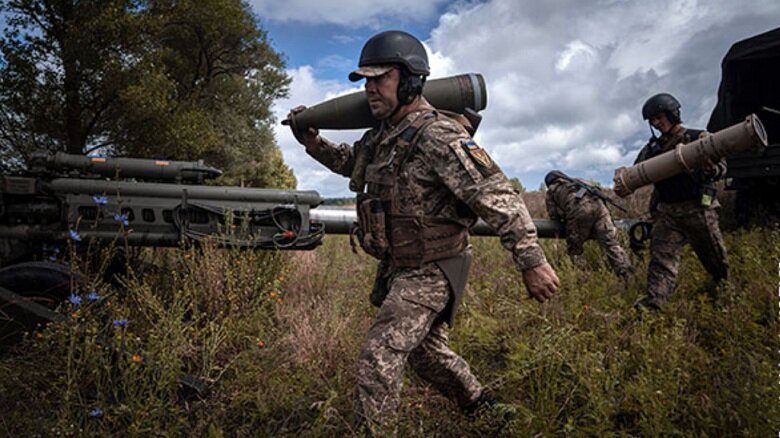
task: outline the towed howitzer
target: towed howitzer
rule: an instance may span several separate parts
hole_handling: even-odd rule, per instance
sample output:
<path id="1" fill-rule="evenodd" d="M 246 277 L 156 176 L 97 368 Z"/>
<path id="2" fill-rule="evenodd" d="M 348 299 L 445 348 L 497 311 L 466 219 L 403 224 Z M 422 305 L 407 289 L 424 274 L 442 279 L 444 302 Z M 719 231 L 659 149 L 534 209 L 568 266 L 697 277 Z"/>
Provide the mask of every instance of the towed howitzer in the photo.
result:
<path id="1" fill-rule="evenodd" d="M 32 155 L 25 173 L 0 175 L 0 325 L 29 327 L 30 322 L 51 320 L 50 308 L 67 298 L 74 275 L 62 265 L 43 261 L 51 252 L 69 243 L 79 247 L 94 239 L 102 245 L 176 247 L 184 240 L 199 242 L 212 238 L 218 245 L 254 249 L 277 249 L 308 250 L 320 245 L 323 234 L 323 225 L 310 221 L 310 210 L 323 202 L 317 192 L 203 185 L 204 181 L 221 175 L 221 171 L 198 162 L 193 162 L 124 158 L 105 158 L 43 152 Z M 0 341 L 10 331 L 0 326 Z M 20 322 L 26 317 L 16 318 L 19 313 L 27 314 L 29 322 Z"/>
<path id="2" fill-rule="evenodd" d="M 16 240 L 33 249 L 37 245 L 62 243 L 75 236 L 85 241 L 92 237 L 108 243 L 114 240 L 120 231 L 128 231 L 124 237 L 129 246 L 177 246 L 184 236 L 198 241 L 216 235 L 244 222 L 244 235 L 220 241 L 223 245 L 265 249 L 311 249 L 320 244 L 322 235 L 316 224 L 310 227 L 308 211 L 322 202 L 318 192 L 202 185 L 203 181 L 221 175 L 221 171 L 198 162 L 89 157 L 59 153 L 54 155 L 36 154 L 30 161 L 30 171 L 24 175 L 3 175 L 0 184 L 0 241 Z M 24 253 L 9 250 L 8 245 L 0 249 L 0 265 L 26 258 Z"/>
<path id="3" fill-rule="evenodd" d="M 711 134 L 706 134 L 702 137 L 692 142 L 685 144 L 679 144 L 673 149 L 630 167 L 620 167 L 614 172 L 615 193 L 622 193 L 624 197 L 639 188 L 671 177 L 686 171 L 692 171 L 702 166 L 708 159 L 714 163 L 734 153 L 754 148 L 761 148 L 767 146 L 767 134 L 759 118 L 754 114 L 749 114 L 744 121 Z"/>

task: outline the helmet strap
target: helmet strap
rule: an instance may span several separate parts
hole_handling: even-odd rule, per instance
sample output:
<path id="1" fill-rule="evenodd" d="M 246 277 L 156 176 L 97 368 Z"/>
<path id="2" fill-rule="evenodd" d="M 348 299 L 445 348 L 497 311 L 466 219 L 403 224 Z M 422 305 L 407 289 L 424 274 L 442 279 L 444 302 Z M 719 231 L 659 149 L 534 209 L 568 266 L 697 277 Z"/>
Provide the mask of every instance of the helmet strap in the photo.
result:
<path id="1" fill-rule="evenodd" d="M 658 137 L 656 134 L 655 130 L 650 122 L 648 120 L 648 125 L 651 132 L 651 136 L 654 140 L 658 138 Z"/>

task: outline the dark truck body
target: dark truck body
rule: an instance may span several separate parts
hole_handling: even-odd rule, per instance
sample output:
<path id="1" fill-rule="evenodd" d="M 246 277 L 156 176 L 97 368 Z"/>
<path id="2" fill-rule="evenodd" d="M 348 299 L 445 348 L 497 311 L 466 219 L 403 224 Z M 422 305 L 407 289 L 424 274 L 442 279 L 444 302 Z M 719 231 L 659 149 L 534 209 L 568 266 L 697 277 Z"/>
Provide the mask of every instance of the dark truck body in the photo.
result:
<path id="1" fill-rule="evenodd" d="M 718 92 L 718 102 L 710 117 L 706 130 L 714 132 L 744 120 L 747 115 L 754 113 L 760 117 L 766 130 L 769 146 L 762 151 L 738 153 L 728 158 L 727 189 L 737 190 L 736 209 L 737 220 L 742 224 L 757 220 L 762 221 L 769 217 L 780 217 L 780 27 L 733 44 L 722 61 L 722 77 Z"/>

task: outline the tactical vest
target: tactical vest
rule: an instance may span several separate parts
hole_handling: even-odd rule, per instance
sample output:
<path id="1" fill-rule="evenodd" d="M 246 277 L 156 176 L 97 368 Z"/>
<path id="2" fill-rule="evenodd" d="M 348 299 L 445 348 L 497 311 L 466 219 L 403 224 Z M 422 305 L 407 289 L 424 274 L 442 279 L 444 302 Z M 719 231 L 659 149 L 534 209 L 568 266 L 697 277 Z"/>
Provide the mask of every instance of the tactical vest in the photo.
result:
<path id="1" fill-rule="evenodd" d="M 380 200 L 388 247 L 386 252 L 366 250 L 370 254 L 380 259 L 389 257 L 394 267 L 417 268 L 426 263 L 449 258 L 460 254 L 468 245 L 468 230 L 465 225 L 450 218 L 421 215 L 416 209 L 423 201 L 419 199 L 412 199 L 402 203 L 399 197 L 400 172 L 417 147 L 417 143 L 425 129 L 439 118 L 437 111 L 428 111 L 418 116 L 406 129 L 397 134 L 385 138 L 370 151 L 363 151 L 362 154 L 370 154 L 371 158 L 367 160 L 359 155 L 356 158 L 356 163 L 365 163 L 364 168 L 356 168 L 351 177 L 350 187 L 362 186 L 364 180 L 367 185 L 366 194 L 357 198 Z M 361 223 L 361 215 L 359 211 L 359 228 L 358 237 L 369 234 L 370 229 L 376 230 L 376 222 L 372 225 Z"/>
<path id="2" fill-rule="evenodd" d="M 713 191 L 714 187 L 709 179 L 704 176 L 700 171 L 696 171 L 691 174 L 684 172 L 674 176 L 655 183 L 655 191 L 657 194 L 658 202 L 671 203 L 675 203 L 700 199 L 705 191 Z M 672 137 L 663 142 L 663 144 L 653 150 L 652 149 L 646 158 L 651 158 L 667 151 L 680 143 L 686 144 L 698 138 L 703 131 L 688 129 L 681 135 Z"/>

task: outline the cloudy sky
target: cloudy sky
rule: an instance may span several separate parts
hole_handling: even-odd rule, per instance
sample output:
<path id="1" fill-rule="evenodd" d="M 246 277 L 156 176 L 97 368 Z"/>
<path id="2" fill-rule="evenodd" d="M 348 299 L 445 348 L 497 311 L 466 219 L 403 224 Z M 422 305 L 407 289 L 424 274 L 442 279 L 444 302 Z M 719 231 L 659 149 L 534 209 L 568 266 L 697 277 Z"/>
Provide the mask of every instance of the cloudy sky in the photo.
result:
<path id="1" fill-rule="evenodd" d="M 702 129 L 716 103 L 721 60 L 733 42 L 780 26 L 780 0 L 735 1 L 731 0 L 560 0 L 541 2 L 537 0 L 433 1 L 406 0 L 384 1 L 352 0 L 249 0 L 276 49 L 285 54 L 292 81 L 290 99 L 277 102 L 276 113 L 280 121 L 295 104 L 311 105 L 346 92 L 360 90 L 360 84 L 350 83 L 345 77 L 356 65 L 363 42 L 372 35 L 386 29 L 402 29 L 423 40 L 431 60 L 432 78 L 471 72 L 482 73 L 488 86 L 488 105 L 476 139 L 501 166 L 509 177 L 517 176 L 530 191 L 538 188 L 545 174 L 555 168 L 609 185 L 615 168 L 630 163 L 651 134 L 639 109 L 647 98 L 658 92 L 672 92 L 682 103 L 684 124 Z M 287 163 L 294 169 L 301 189 L 316 189 L 325 197 L 349 196 L 346 179 L 333 174 L 306 155 L 287 129 L 280 125 L 276 133 Z M 353 142 L 361 133 L 353 131 L 326 131 L 322 133 L 333 141 Z"/>

